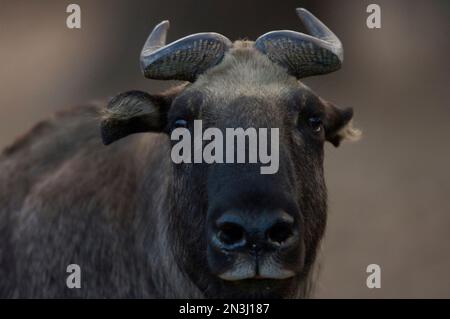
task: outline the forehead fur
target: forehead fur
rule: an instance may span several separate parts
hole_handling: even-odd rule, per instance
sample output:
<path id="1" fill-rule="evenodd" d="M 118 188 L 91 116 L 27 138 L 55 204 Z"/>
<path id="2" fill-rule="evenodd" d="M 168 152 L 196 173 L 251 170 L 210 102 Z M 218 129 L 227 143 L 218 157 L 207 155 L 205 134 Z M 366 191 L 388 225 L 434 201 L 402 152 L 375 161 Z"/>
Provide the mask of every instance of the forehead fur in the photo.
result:
<path id="1" fill-rule="evenodd" d="M 192 86 L 193 89 L 207 90 L 210 96 L 219 96 L 224 95 L 228 98 L 247 96 L 259 96 L 259 97 L 279 95 L 294 88 L 299 87 L 299 83 L 296 78 L 288 74 L 286 70 L 280 66 L 270 61 L 266 56 L 255 49 L 253 41 L 236 41 L 232 49 L 228 51 L 220 63 L 200 76 Z"/>

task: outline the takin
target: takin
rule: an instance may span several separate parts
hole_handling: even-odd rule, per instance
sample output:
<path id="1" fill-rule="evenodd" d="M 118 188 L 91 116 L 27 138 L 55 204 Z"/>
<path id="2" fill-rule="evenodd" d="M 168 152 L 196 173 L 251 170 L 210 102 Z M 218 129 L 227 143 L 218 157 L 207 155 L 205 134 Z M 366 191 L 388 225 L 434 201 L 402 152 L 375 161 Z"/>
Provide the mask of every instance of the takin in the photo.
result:
<path id="1" fill-rule="evenodd" d="M 352 127 L 352 108 L 342 109 L 318 96 L 299 80 L 304 77 L 328 73 L 339 69 L 343 61 L 343 49 L 340 41 L 325 25 L 305 9 L 296 9 L 310 35 L 289 30 L 268 32 L 254 41 L 231 41 L 218 33 L 197 33 L 166 45 L 169 22 L 164 20 L 154 28 L 143 48 L 140 59 L 143 73 L 147 78 L 185 81 L 165 92 L 153 95 L 139 91 L 122 92 L 107 102 L 70 109 L 38 124 L 2 152 L 0 159 L 0 298 L 304 298 L 310 296 L 317 252 L 326 227 L 327 213 L 327 196 L 323 173 L 324 143 L 328 141 L 337 147 L 343 139 L 355 139 L 360 132 Z M 279 128 L 279 170 L 273 174 L 260 174 L 261 163 L 175 163 L 171 160 L 172 132 L 179 127 L 192 130 L 193 120 L 201 120 L 204 128 Z M 81 288 L 68 289 L 67 282 L 67 266 L 76 263 L 81 269 Z"/>

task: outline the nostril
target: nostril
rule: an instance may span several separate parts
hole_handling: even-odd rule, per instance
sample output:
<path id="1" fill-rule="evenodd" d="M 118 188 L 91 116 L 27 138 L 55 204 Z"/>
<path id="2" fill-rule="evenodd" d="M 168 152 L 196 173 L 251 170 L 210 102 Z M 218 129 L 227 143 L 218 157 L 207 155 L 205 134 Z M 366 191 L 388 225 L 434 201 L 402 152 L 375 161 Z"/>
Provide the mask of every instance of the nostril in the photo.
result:
<path id="1" fill-rule="evenodd" d="M 245 241 L 245 231 L 240 225 L 233 223 L 229 222 L 225 222 L 218 227 L 218 231 L 217 236 L 219 240 L 223 243 L 227 245 L 234 245 Z"/>
<path id="2" fill-rule="evenodd" d="M 267 238 L 269 241 L 277 244 L 280 245 L 287 241 L 289 238 L 293 236 L 293 227 L 292 223 L 280 222 L 282 223 L 277 223 L 270 228 L 267 232 Z"/>

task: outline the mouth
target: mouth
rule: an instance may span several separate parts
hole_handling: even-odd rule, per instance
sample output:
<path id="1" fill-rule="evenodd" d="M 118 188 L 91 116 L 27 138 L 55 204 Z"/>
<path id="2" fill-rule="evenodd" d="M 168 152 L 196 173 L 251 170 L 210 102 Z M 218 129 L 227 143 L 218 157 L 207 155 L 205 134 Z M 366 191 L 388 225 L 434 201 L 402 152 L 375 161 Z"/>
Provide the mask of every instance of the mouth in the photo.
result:
<path id="1" fill-rule="evenodd" d="M 228 253 L 222 250 L 220 251 L 209 249 L 208 262 L 211 273 L 217 280 L 218 290 L 222 296 L 229 298 L 261 298 L 266 299 L 279 298 L 289 295 L 299 282 L 303 269 L 303 259 L 299 253 L 290 250 L 285 252 L 276 251 L 251 254 L 245 252 L 238 252 Z"/>
<path id="2" fill-rule="evenodd" d="M 237 281 L 250 280 L 254 281 L 267 280 L 281 280 L 290 278 L 295 276 L 295 272 L 284 268 L 273 260 L 273 258 L 264 259 L 260 261 L 255 259 L 251 261 L 247 259 L 241 258 L 234 263 L 232 267 L 219 274 L 218 277 L 226 281 Z"/>

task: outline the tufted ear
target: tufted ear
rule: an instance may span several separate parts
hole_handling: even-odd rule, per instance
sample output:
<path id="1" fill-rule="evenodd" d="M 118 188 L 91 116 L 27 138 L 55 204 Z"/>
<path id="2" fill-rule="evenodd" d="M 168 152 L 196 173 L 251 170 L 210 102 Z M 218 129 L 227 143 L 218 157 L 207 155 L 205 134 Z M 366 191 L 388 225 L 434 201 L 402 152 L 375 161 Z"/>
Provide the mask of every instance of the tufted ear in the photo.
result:
<path id="1" fill-rule="evenodd" d="M 153 95 L 140 91 L 128 91 L 120 94 L 112 98 L 103 112 L 101 122 L 101 134 L 104 145 L 108 145 L 118 140 L 131 134 L 145 132 L 162 132 L 166 126 L 167 120 L 167 113 L 173 99 L 177 95 L 171 94 Z"/>
<path id="2" fill-rule="evenodd" d="M 324 123 L 326 139 L 336 147 L 339 146 L 342 140 L 346 140 L 355 141 L 359 139 L 361 135 L 361 131 L 354 128 L 352 124 L 353 112 L 352 108 L 341 109 L 337 107 L 331 103 L 325 101 L 325 118 Z"/>

